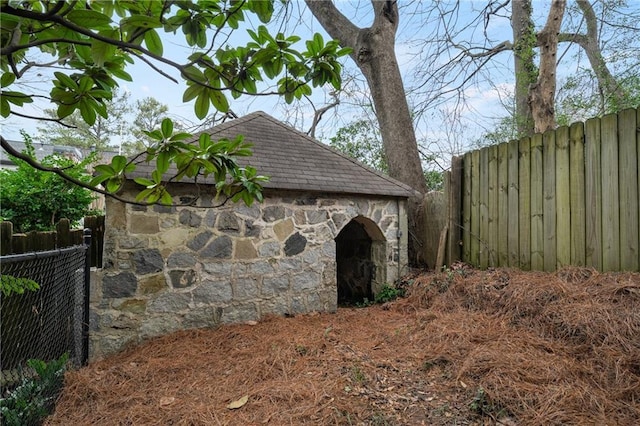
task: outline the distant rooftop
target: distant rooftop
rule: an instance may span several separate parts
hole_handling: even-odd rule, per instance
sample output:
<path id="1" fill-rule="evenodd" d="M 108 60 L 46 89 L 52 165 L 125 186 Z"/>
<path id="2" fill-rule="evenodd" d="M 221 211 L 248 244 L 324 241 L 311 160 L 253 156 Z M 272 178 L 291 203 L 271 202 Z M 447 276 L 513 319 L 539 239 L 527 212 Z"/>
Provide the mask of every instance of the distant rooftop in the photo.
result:
<path id="1" fill-rule="evenodd" d="M 70 156 L 78 160 L 81 160 L 87 156 L 91 151 L 71 146 L 45 144 L 34 142 L 32 144 L 35 151 L 36 160 L 41 161 L 44 157 L 56 154 L 66 156 Z M 14 165 L 8 156 L 4 149 L 0 149 L 0 167 L 11 167 Z M 7 140 L 8 143 L 19 152 L 23 152 L 26 148 L 26 145 L 24 141 Z M 101 152 L 102 160 L 99 162 L 110 162 L 111 158 L 118 153 L 107 151 L 102 153 Z"/>
<path id="2" fill-rule="evenodd" d="M 246 116 L 222 124 L 205 131 L 215 138 L 234 138 L 239 134 L 244 135 L 245 141 L 253 144 L 252 157 L 240 157 L 237 161 L 243 166 L 249 165 L 256 168 L 259 174 L 270 176 L 270 181 L 264 184 L 264 188 L 353 194 L 409 197 L 414 191 L 411 187 L 372 169 L 262 112 L 255 112 Z M 149 177 L 154 168 L 152 165 L 142 164 L 128 177 Z"/>

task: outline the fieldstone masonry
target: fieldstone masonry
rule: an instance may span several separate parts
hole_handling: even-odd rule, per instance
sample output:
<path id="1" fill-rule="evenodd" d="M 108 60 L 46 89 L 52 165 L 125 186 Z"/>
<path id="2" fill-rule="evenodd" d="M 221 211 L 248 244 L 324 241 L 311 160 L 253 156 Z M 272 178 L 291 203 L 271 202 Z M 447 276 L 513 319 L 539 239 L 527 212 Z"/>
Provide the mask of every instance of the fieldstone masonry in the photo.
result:
<path id="1" fill-rule="evenodd" d="M 220 324 L 256 320 L 267 314 L 290 315 L 314 311 L 332 312 L 337 309 L 336 260 L 336 235 L 353 219 L 367 217 L 379 228 L 384 240 L 379 257 L 386 259 L 385 276 L 377 276 L 374 281 L 374 292 L 386 283 L 395 281 L 407 263 L 406 242 L 406 202 L 400 198 L 354 196 L 266 190 L 264 203 L 249 207 L 240 204 L 211 209 L 202 208 L 213 204 L 213 200 L 205 198 L 198 201 L 198 207 L 173 208 L 132 206 L 108 199 L 104 260 L 104 269 L 93 272 L 91 300 L 91 358 L 96 359 L 118 351 L 128 344 L 181 329 L 216 326 Z M 187 194 L 194 186 L 185 185 L 173 190 L 174 194 Z"/>

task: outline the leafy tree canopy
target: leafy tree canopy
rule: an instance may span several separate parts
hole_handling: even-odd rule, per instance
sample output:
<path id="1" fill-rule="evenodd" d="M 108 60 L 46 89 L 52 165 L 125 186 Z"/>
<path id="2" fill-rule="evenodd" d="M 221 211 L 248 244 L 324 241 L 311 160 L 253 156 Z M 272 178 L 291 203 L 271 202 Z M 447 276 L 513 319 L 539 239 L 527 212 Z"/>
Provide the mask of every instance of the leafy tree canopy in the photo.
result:
<path id="1" fill-rule="evenodd" d="M 38 140 L 42 142 L 56 145 L 71 146 L 98 151 L 104 151 L 111 148 L 111 138 L 116 135 L 121 135 L 129 130 L 124 123 L 127 114 L 131 109 L 129 102 L 129 93 L 118 90 L 113 90 L 112 99 L 105 101 L 105 106 L 107 117 L 97 116 L 95 122 L 91 125 L 84 121 L 80 110 L 76 110 L 71 114 L 58 122 L 56 109 L 45 109 L 44 113 L 53 121 L 44 121 L 38 129 Z"/>
<path id="2" fill-rule="evenodd" d="M 233 1 L 216 0 L 200 1 L 81 1 L 66 2 L 1 0 L 0 56 L 1 84 L 0 114 L 4 117 L 14 114 L 29 118 L 25 106 L 39 96 L 22 89 L 19 83 L 26 75 L 55 67 L 48 99 L 55 107 L 58 121 L 78 112 L 87 125 L 93 125 L 99 117 L 108 118 L 106 103 L 111 100 L 119 81 L 132 81 L 126 67 L 137 61 L 146 63 L 153 71 L 173 80 L 169 73 L 177 71 L 188 86 L 183 94 L 183 102 L 194 102 L 195 115 L 202 120 L 213 110 L 224 112 L 229 111 L 229 97 L 236 98 L 242 95 L 279 94 L 289 103 L 311 93 L 312 88 L 329 83 L 339 89 L 341 66 L 338 59 L 348 54 L 350 49 L 341 49 L 336 41 L 325 42 L 318 33 L 305 43 L 305 51 L 294 48 L 300 37 L 271 34 L 265 25 L 247 31 L 250 41 L 243 46 L 228 46 L 229 35 L 250 15 L 257 17 L 264 25 L 270 21 L 274 10 L 274 1 L 255 0 Z M 105 184 L 107 194 L 128 202 L 115 194 L 140 161 L 155 163 L 156 168 L 150 179 L 137 180 L 143 187 L 137 202 L 172 204 L 172 198 L 166 188 L 166 182 L 184 177 L 215 176 L 218 182 L 217 191 L 228 199 L 250 202 L 261 199 L 261 183 L 265 179 L 252 169 L 239 167 L 233 157 L 250 154 L 249 145 L 240 139 L 235 141 L 216 141 L 203 134 L 197 144 L 186 144 L 191 135 L 178 130 L 171 120 L 164 119 L 160 129 L 145 133 L 155 142 L 144 154 L 130 158 L 116 155 L 111 164 L 97 169 L 98 174 L 89 186 Z M 171 33 L 181 36 L 194 51 L 183 63 L 165 58 L 161 33 Z M 275 80 L 275 90 L 268 93 L 258 92 L 258 83 L 264 79 Z M 2 147 L 13 155 L 20 156 L 2 137 Z M 64 170 L 54 167 L 39 167 L 64 176 Z M 29 159 L 25 160 L 34 167 L 42 166 Z M 69 178 L 76 184 L 88 186 L 82 182 Z"/>
<path id="3" fill-rule="evenodd" d="M 359 119 L 339 129 L 334 136 L 329 139 L 329 145 L 356 160 L 374 169 L 384 173 L 388 173 L 388 168 L 384 153 L 384 149 L 377 123 L 373 123 L 368 119 Z M 426 165 L 430 163 L 435 163 L 436 159 L 434 155 L 425 155 L 421 153 L 421 159 L 425 164 L 424 178 L 428 189 L 434 191 L 444 190 L 443 176 L 442 172 L 432 169 Z"/>
<path id="4" fill-rule="evenodd" d="M 68 219 L 73 223 L 78 221 L 90 213 L 90 204 L 95 198 L 91 191 L 71 183 L 57 175 L 33 169 L 28 163 L 13 156 L 12 160 L 18 167 L 14 170 L 4 169 L 0 170 L 0 217 L 13 223 L 16 232 L 26 232 L 36 230 L 52 230 L 60 219 L 64 218 Z M 42 164 L 49 167 L 64 169 L 66 174 L 82 182 L 88 183 L 91 178 L 85 171 L 94 158 L 89 157 L 76 164 L 70 159 L 57 155 L 49 155 L 42 160 Z M 23 154 L 31 158 L 35 158 L 35 152 L 30 137 L 23 133 L 27 148 Z"/>
<path id="5" fill-rule="evenodd" d="M 133 123 L 134 126 L 130 140 L 123 143 L 123 146 L 126 152 L 133 153 L 143 151 L 149 147 L 153 146 L 154 140 L 148 137 L 144 131 L 152 131 L 160 126 L 163 119 L 169 117 L 169 107 L 152 97 L 147 97 L 141 100 L 137 100 L 135 104 L 135 109 L 136 115 Z M 178 122 L 173 125 L 179 126 Z"/>
<path id="6" fill-rule="evenodd" d="M 330 140 L 329 144 L 333 147 L 368 166 L 384 173 L 388 173 L 388 168 L 384 154 L 384 150 L 379 130 L 377 126 L 366 119 L 362 119 L 353 122 L 344 127 L 341 127 Z"/>

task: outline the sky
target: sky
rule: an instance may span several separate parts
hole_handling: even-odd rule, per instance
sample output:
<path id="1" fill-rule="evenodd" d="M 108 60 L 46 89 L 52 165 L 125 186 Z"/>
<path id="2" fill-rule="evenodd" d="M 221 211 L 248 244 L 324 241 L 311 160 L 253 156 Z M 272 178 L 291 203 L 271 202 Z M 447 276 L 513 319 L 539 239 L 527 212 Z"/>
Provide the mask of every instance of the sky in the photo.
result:
<path id="1" fill-rule="evenodd" d="M 512 60 L 511 54 L 504 54 L 491 71 L 491 80 L 481 85 L 470 85 L 465 90 L 466 103 L 464 108 L 446 99 L 427 99 L 437 105 L 416 119 L 416 134 L 422 145 L 434 151 L 446 149 L 460 153 L 470 148 L 472 140 L 492 126 L 493 121 L 507 114 L 500 102 L 513 88 L 513 77 L 506 72 Z M 437 23 L 432 17 L 423 14 L 424 2 L 404 0 L 400 3 L 400 25 L 396 45 L 396 53 L 408 92 L 421 84 L 414 71 L 421 67 L 419 51 L 424 48 Z M 120 82 L 121 88 L 129 93 L 132 101 L 150 96 L 167 105 L 171 116 L 188 123 L 197 123 L 193 110 L 193 103 L 182 103 L 182 94 L 186 86 L 182 82 L 177 84 L 163 77 L 144 64 L 136 64 L 126 70 L 134 77 L 132 82 Z M 313 117 L 313 108 L 309 102 L 288 106 L 280 99 L 273 97 L 244 97 L 231 101 L 231 109 L 239 116 L 258 110 L 264 111 L 302 131 L 308 131 Z M 460 39 L 469 42 L 487 37 L 496 42 L 511 39 L 511 29 L 508 17 L 491 20 L 485 30 L 463 25 L 479 9 L 487 5 L 486 1 L 464 1 L 460 3 L 459 14 L 454 17 L 462 26 Z M 326 113 L 315 137 L 326 142 L 339 128 L 362 116 L 362 108 L 353 105 L 354 100 L 342 96 L 340 106 Z M 294 33 L 304 40 L 319 31 L 327 41 L 329 37 L 300 0 L 291 3 L 284 33 Z M 360 27 L 368 26 L 372 17 L 369 0 L 338 0 L 337 5 L 344 14 Z M 21 139 L 20 128 L 36 136 L 36 122 L 9 117 L 1 122 L 3 136 L 8 139 Z M 356 66 L 348 57 L 344 59 L 345 72 L 356 77 L 345 84 L 345 88 L 366 98 L 368 90 Z M 190 52 L 185 42 L 164 36 L 165 55 L 183 63 Z M 318 108 L 331 101 L 331 88 L 315 89 L 310 101 Z M 49 90 L 47 75 L 25 78 L 29 86 Z M 534 11 L 542 16 L 548 9 L 549 0 L 534 0 Z M 44 109 L 52 106 L 38 102 L 23 112 L 37 115 Z M 229 43 L 245 43 L 248 37 L 242 29 L 236 32 Z M 418 104 L 426 100 L 417 96 L 410 96 L 410 104 Z M 254 29 L 258 24 L 255 18 L 245 24 Z M 640 0 L 631 0 L 632 7 L 639 6 Z M 443 54 L 438 60 L 445 62 L 449 59 Z M 559 69 L 560 73 L 570 73 L 570 69 Z M 169 73 L 180 80 L 175 70 Z M 282 25 L 283 19 L 272 25 Z M 441 5 L 453 3 L 442 0 Z M 463 120 L 454 122 L 458 115 Z M 111 143 L 119 143 L 116 137 Z M 458 139 L 464 134 L 464 140 Z"/>
<path id="2" fill-rule="evenodd" d="M 120 81 L 121 88 L 130 94 L 132 102 L 150 96 L 167 105 L 171 115 L 188 123 L 195 123 L 199 121 L 193 112 L 193 103 L 182 103 L 182 94 L 186 87 L 175 71 L 168 72 L 181 82 L 177 84 L 161 76 L 142 63 L 137 63 L 127 69 L 133 78 L 132 82 Z M 243 97 L 237 100 L 230 100 L 232 110 L 239 116 L 258 110 L 262 110 L 305 131 L 309 130 L 313 115 L 313 109 L 308 102 L 291 106 L 286 106 L 280 98 L 273 97 Z M 321 33 L 326 40 L 331 39 L 301 2 L 293 1 L 286 30 L 301 36 L 303 41 L 311 36 L 315 31 Z M 413 38 L 422 31 L 420 21 L 415 19 L 407 19 L 401 23 L 396 54 L 400 65 L 405 72 L 405 80 L 410 78 L 408 71 L 413 57 L 411 43 Z M 347 124 L 351 118 L 357 118 L 360 113 L 359 108 L 349 107 L 349 99 L 345 99 L 340 107 L 326 115 L 318 130 L 317 137 L 326 141 L 339 127 Z M 338 5 L 343 13 L 361 27 L 369 25 L 372 16 L 369 1 L 339 1 Z M 2 133 L 5 138 L 17 140 L 21 139 L 20 130 L 24 129 L 33 136 L 37 136 L 37 122 L 16 117 L 2 120 Z M 164 37 L 165 56 L 176 58 L 178 62 L 184 61 L 190 50 L 184 41 L 178 38 Z M 44 95 L 51 88 L 47 85 L 49 78 L 45 75 L 23 78 L 29 87 L 39 89 Z M 310 101 L 318 108 L 333 100 L 329 94 L 332 89 L 315 89 Z M 53 108 L 49 103 L 38 101 L 23 111 L 27 114 L 42 115 L 43 108 Z M 480 104 L 493 101 L 495 96 L 485 92 L 474 95 Z M 360 74 L 351 59 L 345 58 L 344 67 L 353 74 Z M 245 31 L 236 31 L 231 41 L 247 42 L 247 37 Z M 367 91 L 361 76 L 358 87 L 353 90 Z M 433 129 L 416 129 L 423 135 L 437 131 Z M 254 17 L 253 21 L 246 22 L 247 26 L 255 28 L 259 24 Z M 411 10 L 401 9 L 401 15 L 406 10 L 408 15 Z M 117 145 L 117 137 L 111 142 Z"/>

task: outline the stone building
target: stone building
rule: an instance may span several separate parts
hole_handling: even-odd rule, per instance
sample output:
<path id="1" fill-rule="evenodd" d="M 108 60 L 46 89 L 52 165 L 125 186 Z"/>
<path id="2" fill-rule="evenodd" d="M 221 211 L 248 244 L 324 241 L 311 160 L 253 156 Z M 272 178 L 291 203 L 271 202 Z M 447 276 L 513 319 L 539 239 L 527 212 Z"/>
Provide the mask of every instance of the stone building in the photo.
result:
<path id="1" fill-rule="evenodd" d="M 407 227 L 406 204 L 412 190 L 408 186 L 370 169 L 260 111 L 215 127 L 209 131 L 216 138 L 232 138 L 241 133 L 253 145 L 253 156 L 241 159 L 239 163 L 252 165 L 271 180 L 264 185 L 264 202 L 248 207 L 241 203 L 209 208 L 214 202 L 205 185 L 194 207 L 135 206 L 108 199 L 106 209 L 104 268 L 95 272 L 91 300 L 91 357 L 95 359 L 122 349 L 125 345 L 180 329 L 215 326 L 219 324 L 256 320 L 267 314 L 290 315 L 314 311 L 334 312 L 339 304 L 371 299 L 387 283 L 391 284 L 407 270 Z M 173 185 L 170 191 L 176 200 L 190 200 L 196 190 L 193 183 L 185 182 Z M 138 189 L 129 181 L 124 190 L 128 196 Z M 140 168 L 135 176 L 148 176 L 149 169 Z"/>

